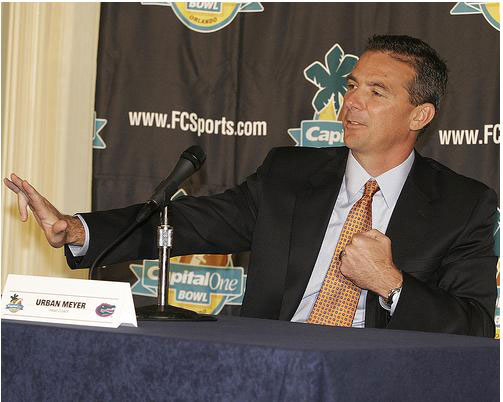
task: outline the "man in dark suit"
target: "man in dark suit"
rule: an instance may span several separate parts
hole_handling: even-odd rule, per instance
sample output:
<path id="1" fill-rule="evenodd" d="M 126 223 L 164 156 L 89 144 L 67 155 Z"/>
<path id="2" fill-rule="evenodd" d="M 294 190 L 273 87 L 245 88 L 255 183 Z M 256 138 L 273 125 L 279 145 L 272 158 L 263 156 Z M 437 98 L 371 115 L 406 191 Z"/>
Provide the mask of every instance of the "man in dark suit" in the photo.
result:
<path id="1" fill-rule="evenodd" d="M 243 316 L 313 322 L 312 313 L 330 266 L 337 262 L 337 269 L 359 292 L 358 306 L 351 312 L 353 326 L 432 331 L 494 337 L 494 322 L 496 258 L 493 254 L 492 230 L 496 212 L 496 194 L 483 184 L 456 174 L 433 160 L 421 157 L 414 149 L 417 136 L 433 119 L 447 83 L 447 68 L 433 50 L 421 40 L 400 36 L 379 36 L 371 39 L 365 52 L 349 76 L 342 114 L 346 147 L 317 149 L 287 147 L 272 150 L 257 172 L 240 185 L 221 194 L 208 197 L 187 197 L 172 203 L 170 222 L 175 228 L 174 254 L 252 252 L 242 311 Z M 141 206 L 84 214 L 79 218 L 62 215 L 26 182 L 14 175 L 5 183 L 19 195 L 21 218 L 27 219 L 26 205 L 30 205 L 52 246 L 71 244 L 85 247 L 66 251 L 71 268 L 88 267 L 104 246 L 118 236 L 133 220 Z M 156 258 L 155 237 L 157 218 L 153 217 L 106 257 L 103 264 L 141 258 Z M 378 187 L 371 201 L 371 230 L 355 234 L 339 255 L 333 255 L 337 241 L 355 204 L 365 196 L 367 182 L 377 181 Z"/>

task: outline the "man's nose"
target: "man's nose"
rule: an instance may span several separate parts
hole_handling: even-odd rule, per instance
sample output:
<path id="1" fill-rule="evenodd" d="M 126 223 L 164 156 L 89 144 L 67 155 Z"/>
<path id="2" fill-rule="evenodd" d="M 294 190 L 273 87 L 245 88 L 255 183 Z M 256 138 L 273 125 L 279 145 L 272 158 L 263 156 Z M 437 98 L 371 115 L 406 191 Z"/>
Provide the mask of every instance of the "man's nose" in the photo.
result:
<path id="1" fill-rule="evenodd" d="M 362 110 L 363 108 L 363 101 L 361 95 L 359 95 L 357 90 L 352 90 L 354 91 L 348 91 L 344 97 L 344 107 L 349 110 L 354 109 L 358 110 Z"/>

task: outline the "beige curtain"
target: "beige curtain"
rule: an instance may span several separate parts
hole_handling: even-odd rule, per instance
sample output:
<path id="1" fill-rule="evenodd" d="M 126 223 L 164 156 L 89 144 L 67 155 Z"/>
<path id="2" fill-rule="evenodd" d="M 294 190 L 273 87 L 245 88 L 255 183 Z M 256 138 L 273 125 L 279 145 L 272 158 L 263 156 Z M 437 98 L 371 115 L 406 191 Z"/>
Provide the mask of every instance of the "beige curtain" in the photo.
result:
<path id="1" fill-rule="evenodd" d="M 14 172 L 28 180 L 63 212 L 68 213 L 91 210 L 91 174 L 93 118 L 99 21 L 99 3 L 2 3 L 2 177 Z M 71 271 L 66 265 L 62 249 L 52 249 L 46 242 L 33 217 L 24 224 L 19 220 L 14 196 L 2 183 L 2 289 L 8 273 L 82 278 L 87 276 L 87 270 Z"/>

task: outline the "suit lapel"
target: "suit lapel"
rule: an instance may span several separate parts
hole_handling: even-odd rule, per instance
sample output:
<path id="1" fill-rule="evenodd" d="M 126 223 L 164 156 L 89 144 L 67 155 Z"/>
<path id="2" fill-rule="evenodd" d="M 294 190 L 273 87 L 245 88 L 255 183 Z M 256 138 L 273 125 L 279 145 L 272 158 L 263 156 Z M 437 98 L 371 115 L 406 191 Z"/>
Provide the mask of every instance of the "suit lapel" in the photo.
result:
<path id="1" fill-rule="evenodd" d="M 418 233 L 427 233 L 431 214 L 431 201 L 438 197 L 437 189 L 434 184 L 436 180 L 436 171 L 430 168 L 425 159 L 416 152 L 414 163 L 402 190 L 390 220 L 386 233 L 392 242 L 393 257 L 400 259 L 409 254 L 408 251 L 411 247 L 415 247 L 415 239 Z"/>
<path id="2" fill-rule="evenodd" d="M 312 177 L 303 189 L 297 194 L 293 217 L 289 260 L 287 270 L 285 287 L 279 319 L 288 320 L 293 316 L 301 300 L 304 293 L 318 255 L 323 239 L 344 175 L 348 152 L 346 148 L 336 154 L 316 176 Z"/>
<path id="3" fill-rule="evenodd" d="M 400 267 L 400 261 L 409 254 L 411 249 L 417 246 L 417 233 L 427 233 L 430 225 L 431 207 L 431 201 L 438 197 L 437 187 L 435 187 L 436 171 L 432 169 L 421 155 L 416 150 L 414 163 L 398 199 L 385 234 L 391 239 L 393 259 L 396 265 Z M 365 327 L 386 327 L 387 315 L 385 310 L 380 307 L 377 295 L 369 291 L 366 304 Z"/>

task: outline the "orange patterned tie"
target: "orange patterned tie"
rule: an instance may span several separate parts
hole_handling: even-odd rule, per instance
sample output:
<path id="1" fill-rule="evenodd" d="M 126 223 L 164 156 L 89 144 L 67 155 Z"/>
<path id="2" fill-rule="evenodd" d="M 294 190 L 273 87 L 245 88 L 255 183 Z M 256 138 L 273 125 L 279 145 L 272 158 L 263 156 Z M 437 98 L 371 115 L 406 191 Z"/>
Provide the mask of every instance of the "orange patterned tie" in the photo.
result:
<path id="1" fill-rule="evenodd" d="M 364 193 L 361 199 L 354 204 L 350 211 L 342 229 L 331 263 L 321 288 L 314 306 L 307 322 L 310 323 L 337 326 L 351 326 L 354 318 L 360 295 L 361 289 L 343 276 L 340 271 L 340 255 L 352 238 L 354 234 L 371 230 L 372 226 L 372 199 L 374 195 L 379 189 L 377 182 L 372 179 L 365 184 Z"/>

